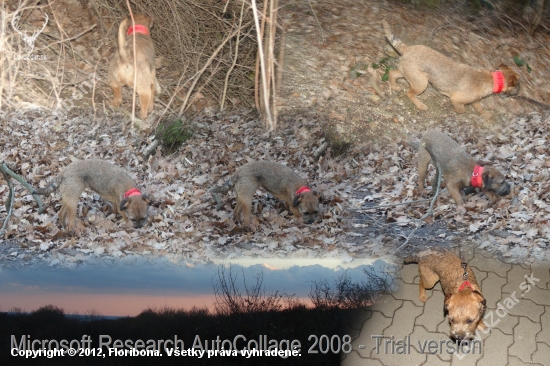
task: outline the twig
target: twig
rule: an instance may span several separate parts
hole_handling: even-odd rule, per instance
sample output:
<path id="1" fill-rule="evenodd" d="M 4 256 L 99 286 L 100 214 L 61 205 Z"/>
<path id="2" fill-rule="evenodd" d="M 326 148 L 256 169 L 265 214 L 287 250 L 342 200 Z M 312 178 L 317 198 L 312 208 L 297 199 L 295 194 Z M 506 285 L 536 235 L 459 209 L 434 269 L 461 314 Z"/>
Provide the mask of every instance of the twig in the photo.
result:
<path id="1" fill-rule="evenodd" d="M 142 155 L 143 153 L 144 158 L 146 158 L 153 153 L 156 148 L 159 144 L 159 140 L 157 139 L 155 139 L 149 146 L 144 149 Z"/>
<path id="2" fill-rule="evenodd" d="M 325 141 L 321 146 L 314 151 L 314 157 L 317 158 L 330 146 L 330 143 L 327 141 Z"/>
<path id="3" fill-rule="evenodd" d="M 240 16 L 239 20 L 239 24 L 238 28 L 239 32 L 237 34 L 235 49 L 235 53 L 233 61 L 226 75 L 220 106 L 220 110 L 223 111 L 227 91 L 228 81 L 230 75 L 236 64 L 238 57 L 240 34 L 243 16 L 244 11 L 244 7 L 245 1 L 243 1 L 242 4 Z"/>
<path id="4" fill-rule="evenodd" d="M 100 59 L 98 59 L 94 68 L 94 72 L 92 78 L 92 94 L 91 99 L 94 112 L 94 117 L 93 115 L 94 123 L 96 120 L 96 112 L 95 97 L 96 83 L 97 85 L 96 77 L 97 67 L 100 61 Z"/>
<path id="5" fill-rule="evenodd" d="M 325 43 L 325 35 L 323 31 L 322 27 L 319 21 L 313 8 L 310 0 L 308 0 L 309 5 L 312 12 L 320 30 L 320 32 L 322 36 L 322 43 Z"/>
<path id="6" fill-rule="evenodd" d="M 421 218 L 416 221 L 416 226 L 406 238 L 405 242 L 401 246 L 394 250 L 392 254 L 394 254 L 407 245 L 411 238 L 414 233 L 420 228 L 422 221 L 431 216 L 433 216 L 433 207 L 437 199 L 440 192 L 442 176 L 439 162 L 435 158 L 430 148 L 422 144 L 422 145 L 429 153 L 436 168 L 437 188 L 428 210 Z"/>
<path id="7" fill-rule="evenodd" d="M 46 50 L 47 49 L 54 45 L 65 42 L 69 41 L 74 40 L 82 36 L 87 33 L 93 29 L 98 25 L 96 24 L 95 24 L 86 30 L 72 37 L 67 39 L 63 39 L 59 41 L 49 44 L 45 47 L 37 50 L 38 51 Z M 49 34 L 44 34 L 53 38 L 57 38 L 56 36 Z"/>
<path id="8" fill-rule="evenodd" d="M 9 192 L 7 200 L 5 204 L 7 211 L 7 215 L 5 220 L 0 231 L 0 237 L 4 236 L 7 224 L 13 212 L 14 202 L 14 187 L 11 178 L 15 179 L 19 182 L 30 192 L 37 203 L 39 207 L 38 213 L 41 214 L 44 212 L 45 208 L 44 204 L 37 194 L 32 193 L 35 191 L 33 187 L 26 182 L 24 178 L 10 170 L 6 164 L 2 163 L 0 166 L 0 171 L 4 177 L 7 183 L 9 188 Z"/>
<path id="9" fill-rule="evenodd" d="M 4 236 L 6 232 L 6 228 L 10 217 L 11 217 L 13 211 L 14 201 L 14 189 L 13 184 L 8 174 L 2 169 L 1 171 L 4 177 L 4 178 L 7 182 L 9 188 L 9 192 L 7 200 L 5 204 L 7 210 L 7 214 L 6 219 L 5 219 L 1 229 L 0 230 L 0 237 Z"/>
<path id="10" fill-rule="evenodd" d="M 253 11 L 254 20 L 257 32 L 258 45 L 260 57 L 260 61 L 262 81 L 263 85 L 265 109 L 268 125 L 270 130 L 274 130 L 274 126 L 271 114 L 270 105 L 268 95 L 267 85 L 266 72 L 266 67 L 263 52 L 262 38 L 260 32 L 260 28 L 256 4 L 256 0 L 251 0 Z"/>
<path id="11" fill-rule="evenodd" d="M 276 128 L 278 115 L 277 110 L 276 104 L 277 100 L 277 88 L 275 74 L 275 40 L 277 28 L 277 19 L 278 7 L 276 6 L 277 0 L 271 0 L 270 2 L 269 39 L 267 51 L 269 76 L 271 80 L 268 87 L 272 93 L 271 99 L 273 103 L 273 124 L 272 128 Z"/>
<path id="12" fill-rule="evenodd" d="M 135 94 L 136 96 L 137 74 L 137 68 L 136 45 L 136 35 L 133 31 L 133 56 L 134 66 L 133 64 L 134 70 L 133 86 L 132 97 L 132 103 L 131 126 L 131 130 L 133 130 L 135 121 L 135 113 L 136 101 Z M 126 4 L 131 18 L 132 23 L 132 27 L 135 27 L 135 23 L 134 16 L 132 10 L 130 6 L 129 0 L 126 0 Z M 153 94 L 152 98 L 156 97 Z M 118 41 L 118 35 L 117 38 Z"/>
<path id="13" fill-rule="evenodd" d="M 0 167 L 0 171 L 7 174 L 18 181 L 19 182 L 30 192 L 35 200 L 39 206 L 39 210 L 38 213 L 40 214 L 44 212 L 45 208 L 45 207 L 42 201 L 38 195 L 33 193 L 35 190 L 31 185 L 26 182 L 24 178 L 15 173 L 9 169 L 5 163 L 1 163 L 3 164 Z"/>
<path id="14" fill-rule="evenodd" d="M 210 65 L 219 52 L 220 52 L 225 44 L 238 33 L 240 32 L 240 29 L 235 31 L 228 36 L 226 38 L 218 47 L 213 53 L 204 65 L 203 68 L 194 75 L 194 80 L 186 96 L 178 114 L 178 118 L 182 116 L 188 101 L 193 90 L 200 78 L 200 76 Z"/>
<path id="15" fill-rule="evenodd" d="M 375 206 L 369 206 L 362 209 L 366 210 L 369 210 L 381 208 L 386 207 L 390 207 L 402 205 L 406 205 L 416 203 L 431 201 L 433 199 L 419 199 L 421 200 L 409 201 L 392 204 L 379 205 Z"/>
<path id="16" fill-rule="evenodd" d="M 262 111 L 264 107 L 260 99 L 260 83 L 259 78 L 261 74 L 260 71 L 260 54 L 262 50 L 259 48 L 256 56 L 255 69 L 255 77 L 254 81 L 255 91 L 255 103 L 257 111 L 261 115 L 263 120 Z M 262 17 L 262 21 L 260 27 L 260 38 L 263 39 L 264 35 L 267 4 L 268 0 L 264 0 Z"/>

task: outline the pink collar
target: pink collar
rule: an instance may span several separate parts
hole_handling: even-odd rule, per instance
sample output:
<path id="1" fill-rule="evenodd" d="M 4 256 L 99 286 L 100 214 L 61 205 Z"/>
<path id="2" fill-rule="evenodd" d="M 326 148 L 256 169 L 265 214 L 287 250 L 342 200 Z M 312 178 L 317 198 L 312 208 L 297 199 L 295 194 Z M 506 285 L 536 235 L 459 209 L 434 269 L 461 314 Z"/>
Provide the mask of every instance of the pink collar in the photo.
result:
<path id="1" fill-rule="evenodd" d="M 482 166 L 476 165 L 472 174 L 471 181 L 471 186 L 475 188 L 482 188 L 482 174 L 484 169 Z"/>
<path id="2" fill-rule="evenodd" d="M 468 288 L 469 286 L 472 291 L 474 290 L 470 282 L 468 281 L 464 281 L 460 287 L 459 290 L 460 291 L 465 290 L 463 289 L 467 286 Z"/>
<path id="3" fill-rule="evenodd" d="M 134 33 L 144 34 L 145 35 L 149 35 L 149 32 L 148 28 L 142 25 L 138 24 L 129 27 L 127 31 L 127 36 L 131 35 Z"/>
<path id="4" fill-rule="evenodd" d="M 308 192 L 311 191 L 309 187 L 305 186 L 303 186 L 299 188 L 295 193 L 296 196 L 302 193 Z"/>
<path id="5" fill-rule="evenodd" d="M 504 86 L 504 77 L 501 71 L 499 70 L 492 72 L 492 73 L 494 84 L 493 89 L 493 93 L 500 93 L 502 90 Z"/>
<path id="6" fill-rule="evenodd" d="M 124 198 L 128 198 L 128 197 L 140 195 L 142 194 L 140 190 L 136 188 L 133 188 L 124 193 Z"/>

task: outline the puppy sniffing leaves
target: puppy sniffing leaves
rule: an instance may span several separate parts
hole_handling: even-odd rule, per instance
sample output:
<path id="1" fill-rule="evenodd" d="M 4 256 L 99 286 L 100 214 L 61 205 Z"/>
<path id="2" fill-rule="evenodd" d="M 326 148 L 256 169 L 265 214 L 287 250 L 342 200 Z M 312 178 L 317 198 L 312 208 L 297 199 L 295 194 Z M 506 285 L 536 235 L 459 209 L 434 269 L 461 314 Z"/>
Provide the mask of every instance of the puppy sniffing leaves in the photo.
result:
<path id="1" fill-rule="evenodd" d="M 135 183 L 126 172 L 117 166 L 102 160 L 92 159 L 76 161 L 68 165 L 65 170 L 50 182 L 45 188 L 37 189 L 34 193 L 42 195 L 53 193 L 56 189 L 60 191 L 62 198 L 62 206 L 58 214 L 60 221 L 71 233 L 75 230 L 77 223 L 77 208 L 78 200 L 82 192 L 88 187 L 113 204 L 114 214 L 120 213 L 123 218 L 130 220 L 135 228 L 140 228 L 148 222 L 148 206 L 150 199 L 137 188 Z"/>
<path id="2" fill-rule="evenodd" d="M 445 296 L 444 307 L 444 316 L 448 315 L 451 328 L 451 335 L 455 340 L 460 341 L 473 338 L 477 329 L 481 330 L 486 329 L 482 319 L 486 308 L 486 301 L 481 293 L 481 289 L 477 282 L 475 275 L 468 265 L 464 270 L 461 260 L 455 255 L 447 251 L 435 251 L 430 250 L 405 258 L 404 264 L 417 263 L 420 275 L 419 292 L 419 301 L 427 302 L 426 289 L 432 289 L 439 280 Z"/>
<path id="3" fill-rule="evenodd" d="M 134 51 L 136 56 L 136 92 L 139 98 L 140 106 L 140 119 L 145 120 L 149 112 L 153 111 L 155 94 L 160 92 L 160 87 L 156 78 L 155 59 L 156 56 L 154 44 L 149 34 L 149 30 L 152 24 L 151 18 L 140 14 L 135 14 L 134 19 L 135 25 L 132 25 L 132 20 L 130 16 L 124 19 L 119 26 L 118 35 L 118 49 L 113 58 L 109 66 L 108 75 L 108 82 L 114 92 L 112 103 L 113 106 L 118 107 L 122 102 L 122 86 L 134 87 Z M 134 47 L 134 38 L 135 40 L 135 50 Z"/>
<path id="4" fill-rule="evenodd" d="M 449 97 L 456 112 L 465 113 L 465 105 L 471 104 L 478 113 L 488 120 L 492 118 L 491 114 L 483 109 L 480 102 L 481 99 L 494 93 L 501 93 L 515 96 L 519 91 L 519 76 L 508 66 L 501 64 L 498 70 L 493 72 L 458 63 L 431 48 L 421 45 L 407 46 L 393 34 L 387 21 L 383 19 L 382 23 L 385 36 L 389 43 L 402 55 L 398 69 L 389 71 L 389 79 L 392 90 L 399 90 L 396 79 L 405 78 L 410 86 L 407 95 L 419 110 L 428 110 L 427 106 L 416 97 L 425 91 L 429 83 L 441 93 Z"/>
<path id="5" fill-rule="evenodd" d="M 290 168 L 278 163 L 269 161 L 257 161 L 245 164 L 236 172 L 226 184 L 220 187 L 211 188 L 209 192 L 216 193 L 225 193 L 234 188 L 237 194 L 237 204 L 234 210 L 234 214 L 235 220 L 240 221 L 241 215 L 244 226 L 250 226 L 251 218 L 251 210 L 253 197 L 257 189 L 261 187 L 270 193 L 275 197 L 284 202 L 287 210 L 297 217 L 302 217 L 304 222 L 308 224 L 315 222 L 319 219 L 319 200 L 320 196 L 318 192 L 310 189 L 306 186 L 306 182 L 296 173 Z"/>
<path id="6" fill-rule="evenodd" d="M 494 203 L 498 200 L 498 196 L 506 196 L 510 193 L 511 189 L 510 185 L 505 181 L 505 176 L 496 168 L 489 166 L 481 166 L 477 164 L 474 158 L 467 154 L 465 150 L 445 133 L 435 130 L 430 130 L 424 134 L 419 144 L 418 161 L 419 181 L 418 186 L 421 193 L 424 189 L 424 184 L 428 166 L 431 161 L 431 157 L 429 153 L 426 149 L 430 150 L 440 165 L 442 177 L 451 196 L 458 206 L 463 206 L 464 204 L 460 191 L 467 187 L 480 188 L 483 193 Z M 434 181 L 433 185 L 438 184 Z"/>

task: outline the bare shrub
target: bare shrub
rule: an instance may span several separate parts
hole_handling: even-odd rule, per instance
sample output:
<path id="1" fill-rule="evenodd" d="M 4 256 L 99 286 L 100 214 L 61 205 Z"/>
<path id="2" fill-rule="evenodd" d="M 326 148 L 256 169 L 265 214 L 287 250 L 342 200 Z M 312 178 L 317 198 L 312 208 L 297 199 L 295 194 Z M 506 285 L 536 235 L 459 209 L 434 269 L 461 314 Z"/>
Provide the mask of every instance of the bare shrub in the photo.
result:
<path id="1" fill-rule="evenodd" d="M 218 268 L 218 279 L 213 284 L 215 296 L 215 308 L 217 313 L 221 315 L 230 315 L 261 312 L 276 311 L 280 311 L 291 307 L 297 304 L 293 295 L 288 295 L 277 292 L 267 295 L 263 283 L 263 272 L 256 273 L 254 276 L 254 281 L 252 285 L 247 283 L 243 268 L 242 273 L 242 281 L 244 290 L 239 286 L 238 273 L 232 265 L 228 266 L 220 265 Z"/>
<path id="2" fill-rule="evenodd" d="M 367 281 L 353 282 L 349 274 L 346 272 L 334 279 L 332 284 L 325 279 L 312 283 L 312 289 L 309 296 L 315 307 L 319 309 L 354 309 L 373 305 L 378 296 L 391 290 L 393 283 L 393 279 L 388 271 L 381 274 L 376 273 L 373 267 L 369 267 L 363 271 L 367 277 Z"/>

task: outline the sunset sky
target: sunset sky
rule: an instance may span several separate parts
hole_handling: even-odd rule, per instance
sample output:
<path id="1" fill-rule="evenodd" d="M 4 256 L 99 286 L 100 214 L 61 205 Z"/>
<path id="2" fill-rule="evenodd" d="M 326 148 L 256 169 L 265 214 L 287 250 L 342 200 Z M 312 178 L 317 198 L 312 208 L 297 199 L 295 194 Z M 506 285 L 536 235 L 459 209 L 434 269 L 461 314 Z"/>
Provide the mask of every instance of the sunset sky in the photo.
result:
<path id="1" fill-rule="evenodd" d="M 145 309 L 167 307 L 188 309 L 193 306 L 213 308 L 214 299 L 213 284 L 218 278 L 219 264 L 233 264 L 233 270 L 239 277 L 238 283 L 242 286 L 242 268 L 246 277 L 247 284 L 255 283 L 255 275 L 263 273 L 263 283 L 268 294 L 278 291 L 293 294 L 307 302 L 312 283 L 324 279 L 330 282 L 347 270 L 353 280 L 361 281 L 367 278 L 363 272 L 367 265 L 373 264 L 377 269 L 384 265 L 383 261 L 362 260 L 344 262 L 340 259 L 274 259 L 243 258 L 229 262 L 202 264 L 184 263 L 174 264 L 167 261 L 140 263 L 84 265 L 71 269 L 50 268 L 6 270 L 0 268 L 0 311 L 9 311 L 16 307 L 26 311 L 31 311 L 50 304 L 64 309 L 67 314 L 84 314 L 93 311 L 102 315 L 119 316 L 135 316 Z"/>

